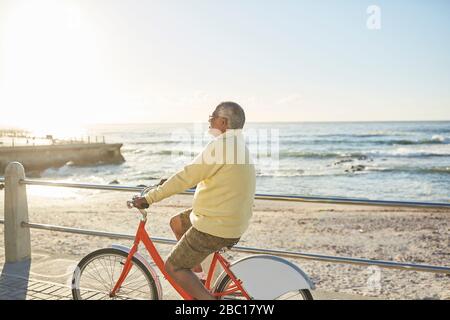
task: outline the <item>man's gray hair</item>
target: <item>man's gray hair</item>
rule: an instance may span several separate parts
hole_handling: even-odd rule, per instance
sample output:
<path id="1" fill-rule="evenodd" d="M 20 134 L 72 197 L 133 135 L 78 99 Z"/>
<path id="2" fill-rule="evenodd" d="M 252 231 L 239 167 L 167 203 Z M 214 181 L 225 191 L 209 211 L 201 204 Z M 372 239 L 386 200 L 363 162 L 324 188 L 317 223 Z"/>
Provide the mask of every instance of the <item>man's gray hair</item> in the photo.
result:
<path id="1" fill-rule="evenodd" d="M 228 125 L 229 129 L 242 129 L 244 125 L 245 121 L 245 115 L 244 111 L 242 107 L 236 103 L 232 102 L 222 102 L 216 107 L 215 111 L 218 116 L 228 119 Z"/>

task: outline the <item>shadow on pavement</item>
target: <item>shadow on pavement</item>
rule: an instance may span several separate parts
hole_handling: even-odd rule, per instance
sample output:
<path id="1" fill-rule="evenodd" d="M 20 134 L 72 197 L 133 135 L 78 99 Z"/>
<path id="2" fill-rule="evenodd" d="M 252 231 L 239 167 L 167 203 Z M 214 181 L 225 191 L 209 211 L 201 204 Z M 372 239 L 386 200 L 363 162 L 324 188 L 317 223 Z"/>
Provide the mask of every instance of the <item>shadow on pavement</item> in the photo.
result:
<path id="1" fill-rule="evenodd" d="M 28 286 L 31 263 L 31 258 L 23 261 L 12 263 L 4 263 L 2 271 L 0 277 L 0 300 L 26 300 Z"/>

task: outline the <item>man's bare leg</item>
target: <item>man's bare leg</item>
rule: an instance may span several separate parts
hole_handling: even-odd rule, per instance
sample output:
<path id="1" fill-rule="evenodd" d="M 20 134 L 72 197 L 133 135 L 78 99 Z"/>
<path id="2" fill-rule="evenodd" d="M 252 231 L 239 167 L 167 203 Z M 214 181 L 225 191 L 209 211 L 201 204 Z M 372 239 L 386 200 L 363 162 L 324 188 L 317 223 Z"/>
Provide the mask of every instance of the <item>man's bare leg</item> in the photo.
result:
<path id="1" fill-rule="evenodd" d="M 172 278 L 189 294 L 193 297 L 198 300 L 216 300 L 216 297 L 209 292 L 194 273 L 188 269 L 177 269 L 167 260 L 165 264 L 165 269 Z"/>
<path id="2" fill-rule="evenodd" d="M 177 215 L 173 217 L 172 217 L 170 221 L 170 226 L 177 240 L 178 242 L 184 234 L 186 230 L 183 230 L 181 220 L 179 216 Z M 203 271 L 201 265 L 198 265 L 193 268 L 192 267 L 192 271 L 198 273 Z"/>

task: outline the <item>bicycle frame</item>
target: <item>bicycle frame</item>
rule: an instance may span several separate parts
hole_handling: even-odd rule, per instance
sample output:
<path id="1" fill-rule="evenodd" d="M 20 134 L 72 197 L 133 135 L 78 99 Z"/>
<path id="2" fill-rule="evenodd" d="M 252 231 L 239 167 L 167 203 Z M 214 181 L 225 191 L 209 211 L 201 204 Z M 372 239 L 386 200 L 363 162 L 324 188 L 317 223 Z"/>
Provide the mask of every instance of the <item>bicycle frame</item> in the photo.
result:
<path id="1" fill-rule="evenodd" d="M 175 281 L 166 271 L 164 266 L 164 262 L 151 239 L 145 228 L 146 218 L 142 218 L 140 222 L 135 238 L 134 243 L 129 253 L 119 278 L 110 294 L 111 297 L 114 297 L 126 278 L 132 267 L 132 258 L 137 251 L 140 243 L 142 242 L 155 263 L 164 276 L 184 300 L 194 300 L 194 298 L 181 287 Z M 219 297 L 231 294 L 232 293 L 240 292 L 246 299 L 251 299 L 247 292 L 245 290 L 242 285 L 242 281 L 236 278 L 235 276 L 229 268 L 230 264 L 225 258 L 221 256 L 219 252 L 215 252 L 208 273 L 205 285 L 206 289 L 211 289 L 211 281 L 218 261 L 232 281 L 231 285 L 223 292 L 213 293 L 214 296 Z"/>

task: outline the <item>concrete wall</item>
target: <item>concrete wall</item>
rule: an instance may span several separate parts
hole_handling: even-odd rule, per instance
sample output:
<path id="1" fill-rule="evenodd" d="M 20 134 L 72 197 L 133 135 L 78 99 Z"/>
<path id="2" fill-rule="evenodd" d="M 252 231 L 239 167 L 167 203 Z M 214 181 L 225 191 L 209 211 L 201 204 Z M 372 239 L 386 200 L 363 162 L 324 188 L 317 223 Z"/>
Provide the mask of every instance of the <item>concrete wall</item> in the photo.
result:
<path id="1" fill-rule="evenodd" d="M 71 161 L 75 165 L 91 165 L 100 163 L 115 164 L 123 163 L 125 160 L 120 151 L 122 144 L 112 144 L 94 143 L 92 144 L 75 144 L 61 145 L 39 146 L 2 147 L 0 147 L 0 175 L 3 175 L 6 167 L 10 162 L 16 161 L 22 163 L 27 173 L 32 172 L 36 173 L 51 167 L 60 167 Z"/>

